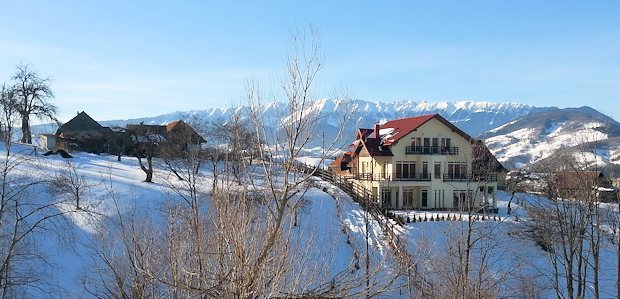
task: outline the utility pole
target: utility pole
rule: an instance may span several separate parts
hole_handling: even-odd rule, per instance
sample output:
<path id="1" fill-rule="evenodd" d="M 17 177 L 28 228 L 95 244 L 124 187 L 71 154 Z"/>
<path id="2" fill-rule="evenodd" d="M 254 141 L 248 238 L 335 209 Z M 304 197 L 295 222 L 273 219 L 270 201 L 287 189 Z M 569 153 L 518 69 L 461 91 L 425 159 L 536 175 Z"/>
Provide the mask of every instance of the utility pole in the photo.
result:
<path id="1" fill-rule="evenodd" d="M 322 133 L 322 158 L 325 159 L 325 141 L 324 130 Z"/>

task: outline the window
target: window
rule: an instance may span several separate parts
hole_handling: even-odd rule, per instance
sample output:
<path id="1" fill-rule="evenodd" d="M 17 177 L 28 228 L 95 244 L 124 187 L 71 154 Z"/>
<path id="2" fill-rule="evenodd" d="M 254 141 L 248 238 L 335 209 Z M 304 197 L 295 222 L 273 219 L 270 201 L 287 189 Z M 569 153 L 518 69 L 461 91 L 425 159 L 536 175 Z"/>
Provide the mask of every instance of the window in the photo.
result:
<path id="1" fill-rule="evenodd" d="M 383 207 L 389 208 L 393 207 L 391 205 L 391 194 L 390 189 L 382 189 L 381 196 L 382 194 L 382 199 Z"/>
<path id="2" fill-rule="evenodd" d="M 444 208 L 445 206 L 445 190 L 441 190 L 441 206 L 439 207 Z"/>
<path id="3" fill-rule="evenodd" d="M 434 175 L 435 179 L 440 179 L 441 177 L 441 163 L 439 162 L 435 162 L 434 167 Z"/>
<path id="4" fill-rule="evenodd" d="M 428 162 L 423 162 L 422 167 L 422 177 L 424 178 L 428 178 L 430 177 L 428 173 Z"/>
<path id="5" fill-rule="evenodd" d="M 466 177 L 467 171 L 467 163 L 463 162 L 449 162 L 448 165 L 448 177 L 452 179 L 465 179 Z"/>
<path id="6" fill-rule="evenodd" d="M 425 138 L 423 139 L 424 143 L 422 153 L 425 154 L 429 154 L 430 152 L 430 138 Z"/>
<path id="7" fill-rule="evenodd" d="M 403 207 L 412 208 L 414 207 L 414 203 L 413 201 L 414 197 L 414 193 L 412 189 L 403 189 Z"/>
<path id="8" fill-rule="evenodd" d="M 396 172 L 394 176 L 395 178 L 404 179 L 411 179 L 415 178 L 416 167 L 415 162 L 411 161 L 397 161 L 396 164 Z"/>
<path id="9" fill-rule="evenodd" d="M 422 207 L 427 207 L 428 205 L 428 194 L 427 190 L 422 190 L 421 193 L 422 191 L 421 195 Z"/>
<path id="10" fill-rule="evenodd" d="M 473 195 L 472 191 L 460 190 L 454 190 L 453 203 L 453 207 L 456 208 L 462 208 L 460 207 L 467 208 L 472 207 L 474 202 L 473 201 Z"/>
<path id="11" fill-rule="evenodd" d="M 385 163 L 382 166 L 382 170 L 381 168 L 382 174 L 382 178 L 387 178 L 387 162 L 383 162 Z"/>
<path id="12" fill-rule="evenodd" d="M 461 198 L 462 194 L 462 191 L 456 190 L 454 190 L 453 202 L 453 206 L 454 208 L 458 208 L 461 207 L 462 203 L 463 203 L 463 199 Z"/>
<path id="13" fill-rule="evenodd" d="M 494 187 L 492 186 L 488 186 L 487 188 L 487 192 L 488 194 L 492 194 L 494 191 Z"/>
<path id="14" fill-rule="evenodd" d="M 444 154 L 453 154 L 457 153 L 451 148 L 451 139 L 449 138 L 441 138 L 441 153 Z"/>
<path id="15" fill-rule="evenodd" d="M 434 153 L 438 153 L 439 151 L 439 138 L 432 138 L 432 152 Z"/>
<path id="16" fill-rule="evenodd" d="M 484 192 L 485 189 L 484 186 L 479 186 L 479 190 L 480 192 Z"/>

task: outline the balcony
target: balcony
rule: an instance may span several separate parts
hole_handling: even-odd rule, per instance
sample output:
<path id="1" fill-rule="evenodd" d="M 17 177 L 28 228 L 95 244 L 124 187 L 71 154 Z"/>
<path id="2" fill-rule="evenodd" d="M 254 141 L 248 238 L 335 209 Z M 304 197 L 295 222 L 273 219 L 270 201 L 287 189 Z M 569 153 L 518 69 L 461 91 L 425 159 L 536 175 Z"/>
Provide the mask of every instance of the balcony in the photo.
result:
<path id="1" fill-rule="evenodd" d="M 444 174 L 443 177 L 443 181 L 464 182 L 478 182 L 482 181 L 491 182 L 497 182 L 497 174 L 492 173 L 494 174 L 479 175 L 463 174 Z"/>
<path id="2" fill-rule="evenodd" d="M 374 181 L 431 181 L 431 173 L 391 173 L 383 175 L 384 174 L 362 173 L 358 173 L 352 177 L 357 180 Z"/>
<path id="3" fill-rule="evenodd" d="M 431 146 L 406 146 L 406 154 L 414 154 L 445 155 L 458 155 L 459 151 L 459 147 L 451 147 Z"/>

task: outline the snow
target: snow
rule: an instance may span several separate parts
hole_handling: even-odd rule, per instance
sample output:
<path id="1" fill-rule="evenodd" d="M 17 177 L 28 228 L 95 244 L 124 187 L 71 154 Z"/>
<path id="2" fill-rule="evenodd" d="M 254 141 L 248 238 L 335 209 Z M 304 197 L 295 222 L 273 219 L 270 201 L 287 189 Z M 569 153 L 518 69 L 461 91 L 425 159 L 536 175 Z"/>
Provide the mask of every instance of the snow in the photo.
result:
<path id="1" fill-rule="evenodd" d="M 548 135 L 548 137 L 554 137 L 558 135 L 559 135 L 562 130 L 564 123 L 565 122 L 556 122 L 558 123 L 553 123 L 550 127 L 546 129 L 546 135 Z"/>
<path id="2" fill-rule="evenodd" d="M 125 157 L 119 163 L 114 156 L 73 153 L 74 159 L 63 159 L 58 156 L 35 156 L 31 147 L 16 144 L 14 151 L 17 156 L 28 158 L 28 162 L 20 166 L 17 174 L 37 178 L 50 178 L 63 169 L 74 165 L 80 175 L 84 176 L 92 186 L 82 204 L 85 209 L 96 213 L 75 212 L 67 215 L 68 226 L 58 234 L 51 234 L 47 231 L 37 232 L 41 247 L 49 257 L 50 264 L 55 266 L 55 274 L 48 278 L 51 284 L 58 284 L 62 289 L 55 297 L 89 298 L 89 294 L 84 293 L 80 279 L 92 259 L 88 246 L 96 236 L 103 218 L 115 218 L 119 215 L 141 212 L 157 215 L 162 206 L 169 202 L 178 200 L 163 179 L 168 173 L 156 160 L 155 184 L 142 183 L 144 176 L 135 159 Z M 324 181 L 314 179 L 304 197 L 311 201 L 309 208 L 300 214 L 299 225 L 292 233 L 295 238 L 292 246 L 297 249 L 307 251 L 313 266 L 328 264 L 330 276 L 345 270 L 363 275 L 363 270 L 354 270 L 365 247 L 367 232 L 369 237 L 371 265 L 383 268 L 383 275 L 389 275 L 397 265 L 380 224 L 371 218 L 366 232 L 366 212 L 345 193 Z M 492 233 L 493 238 L 488 241 L 493 243 L 491 271 L 498 278 L 512 271 L 528 276 L 548 272 L 550 265 L 543 250 L 529 239 L 520 237 L 523 233 L 528 216 L 526 209 L 518 204 L 516 199 L 512 203 L 513 213 L 507 214 L 509 194 L 500 192 L 495 196 L 498 200 L 499 215 L 494 219 L 475 221 L 475 227 L 481 231 Z M 422 272 L 432 277 L 439 266 L 447 261 L 446 252 L 448 247 L 467 222 L 468 214 L 461 214 L 461 221 L 439 221 L 410 223 L 403 226 L 395 225 L 395 231 L 412 256 L 419 260 Z M 605 246 L 600 260 L 606 261 L 601 273 L 603 290 L 601 295 L 604 299 L 613 296 L 615 276 L 613 267 L 616 263 L 615 251 Z M 40 188 L 36 194 L 42 201 L 57 202 L 56 207 L 63 212 L 73 210 L 73 203 L 61 199 L 46 188 Z M 432 218 L 456 214 L 449 212 L 399 211 L 400 215 L 412 217 L 417 216 Z M 518 201 L 527 204 L 535 204 L 544 199 L 528 194 L 517 194 Z M 503 291 L 505 296 L 515 291 L 515 276 L 510 276 Z M 385 294 L 385 298 L 406 298 L 406 294 L 395 290 Z M 315 165 L 321 160 L 308 156 L 298 160 Z M 525 130 L 515 133 L 513 138 L 530 136 L 533 132 Z M 535 282 L 548 286 L 549 280 L 538 277 Z M 617 212 L 617 205 L 606 205 L 605 208 Z M 541 297 L 554 297 L 553 293 L 547 291 Z M 207 179 L 204 185 L 211 185 Z"/>
<path id="3" fill-rule="evenodd" d="M 90 296 L 83 291 L 80 280 L 92 259 L 89 248 L 101 227 L 102 220 L 116 218 L 120 215 L 132 215 L 136 213 L 146 213 L 158 217 L 160 208 L 168 202 L 178 200 L 171 191 L 169 183 L 163 181 L 168 174 L 160 162 L 155 159 L 155 183 L 143 183 L 144 175 L 136 160 L 125 156 L 119 163 L 115 156 L 73 153 L 74 158 L 64 159 L 57 155 L 42 157 L 34 154 L 34 148 L 19 145 L 12 148 L 16 156 L 29 159 L 29 163 L 20 166 L 19 174 L 30 176 L 33 180 L 49 178 L 68 167 L 75 167 L 79 175 L 85 177 L 92 187 L 83 197 L 81 206 L 85 212 L 71 212 L 65 216 L 69 226 L 57 235 L 42 232 L 35 238 L 42 240 L 41 247 L 45 250 L 50 265 L 54 265 L 54 272 L 63 274 L 52 276 L 50 283 L 59 285 L 62 290 L 60 297 L 73 297 L 86 298 Z M 293 233 L 294 239 L 293 246 L 297 246 L 301 251 L 308 252 L 312 264 L 322 267 L 326 264 L 331 276 L 351 268 L 355 263 L 354 250 L 360 251 L 365 246 L 364 211 L 346 195 L 329 186 L 331 194 L 337 194 L 337 199 L 317 188 L 311 188 L 303 195 L 311 201 L 310 208 L 299 216 L 299 226 Z M 378 266 L 387 254 L 382 244 L 382 229 L 374 222 L 370 235 L 373 263 Z M 48 188 L 36 192 L 42 201 L 56 202 L 55 206 L 60 211 L 75 211 L 74 203 L 70 201 L 58 200 L 60 195 L 49 193 Z M 302 157 L 300 161 L 317 164 L 320 160 L 314 157 Z M 69 244 L 63 242 L 67 239 L 72 240 Z M 210 186 L 210 182 L 205 182 L 205 186 Z"/>
<path id="4" fill-rule="evenodd" d="M 493 133 L 501 130 L 517 122 L 515 121 L 517 120 L 512 120 L 514 121 L 511 121 L 505 124 L 490 130 L 488 131 L 492 133 Z"/>
<path id="5" fill-rule="evenodd" d="M 597 130 L 602 124 L 595 122 L 591 123 L 579 124 L 564 122 L 557 122 L 552 123 L 541 132 L 535 127 L 529 127 L 523 128 L 501 135 L 494 136 L 485 140 L 485 143 L 500 162 L 505 162 L 516 157 L 522 158 L 515 162 L 512 166 L 531 164 L 541 159 L 547 158 L 554 153 L 557 149 L 569 147 L 584 143 L 606 139 L 608 135 Z M 593 165 L 603 166 L 613 154 L 600 152 L 595 155 L 577 157 L 581 161 Z M 502 127 L 491 131 L 495 132 L 499 131 Z"/>
<path id="6" fill-rule="evenodd" d="M 383 128 L 379 130 L 379 135 L 382 136 L 390 134 L 396 129 L 394 128 Z"/>

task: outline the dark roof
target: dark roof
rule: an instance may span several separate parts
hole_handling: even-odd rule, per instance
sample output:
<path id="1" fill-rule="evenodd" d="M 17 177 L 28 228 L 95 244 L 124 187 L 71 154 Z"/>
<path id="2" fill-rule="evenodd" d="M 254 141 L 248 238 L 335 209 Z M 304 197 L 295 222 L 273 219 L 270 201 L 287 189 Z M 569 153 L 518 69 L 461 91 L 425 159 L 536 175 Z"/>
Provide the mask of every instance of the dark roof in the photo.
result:
<path id="1" fill-rule="evenodd" d="M 358 128 L 358 130 L 356 133 L 356 139 L 363 139 L 367 138 L 370 134 L 374 132 L 374 129 Z"/>
<path id="2" fill-rule="evenodd" d="M 473 157 L 472 166 L 475 172 L 481 173 L 494 172 L 505 172 L 507 171 L 504 167 L 490 151 L 486 145 L 480 140 L 476 140 L 473 145 L 473 150 L 472 155 Z"/>
<path id="3" fill-rule="evenodd" d="M 343 155 L 334 160 L 330 165 L 335 166 L 340 166 L 344 160 L 347 164 L 351 162 L 352 158 L 352 153 L 349 151 L 347 151 L 343 153 Z"/>
<path id="4" fill-rule="evenodd" d="M 59 135 L 65 132 L 88 131 L 98 131 L 104 129 L 102 126 L 83 111 L 76 116 L 64 124 L 60 126 L 55 135 Z"/>
<path id="5" fill-rule="evenodd" d="M 392 152 L 391 151 L 388 146 L 382 146 L 380 143 L 381 140 L 374 138 L 368 138 L 363 143 L 367 150 L 371 156 L 393 156 Z"/>

